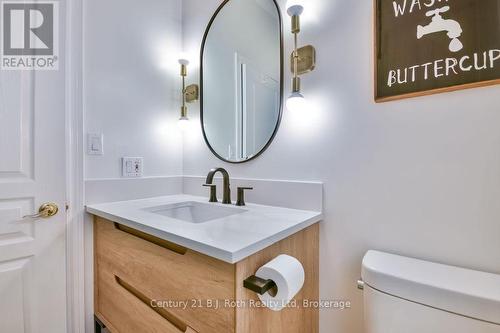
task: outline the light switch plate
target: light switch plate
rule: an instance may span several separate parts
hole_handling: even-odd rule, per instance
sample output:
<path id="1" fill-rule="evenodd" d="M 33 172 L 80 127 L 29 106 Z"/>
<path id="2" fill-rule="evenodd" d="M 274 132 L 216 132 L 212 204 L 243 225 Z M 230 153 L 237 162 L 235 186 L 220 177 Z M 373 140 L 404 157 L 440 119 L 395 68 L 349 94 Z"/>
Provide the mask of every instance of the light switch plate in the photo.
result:
<path id="1" fill-rule="evenodd" d="M 141 157 L 123 157 L 122 160 L 122 173 L 123 177 L 132 178 L 142 177 L 143 175 L 143 158 Z"/>
<path id="2" fill-rule="evenodd" d="M 87 136 L 87 154 L 90 155 L 102 155 L 104 154 L 103 147 L 103 134 L 97 133 L 89 133 Z"/>

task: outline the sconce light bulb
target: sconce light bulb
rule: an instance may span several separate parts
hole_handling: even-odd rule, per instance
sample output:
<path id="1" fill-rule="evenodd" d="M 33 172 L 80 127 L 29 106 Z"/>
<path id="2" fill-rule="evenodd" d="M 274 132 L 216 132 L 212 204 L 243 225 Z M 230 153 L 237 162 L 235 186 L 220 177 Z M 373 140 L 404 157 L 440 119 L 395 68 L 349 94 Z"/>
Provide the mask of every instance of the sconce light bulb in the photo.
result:
<path id="1" fill-rule="evenodd" d="M 286 4 L 287 11 L 288 15 L 293 16 L 300 16 L 303 12 L 304 8 L 302 4 L 302 0 L 288 0 Z"/>
<path id="2" fill-rule="evenodd" d="M 286 104 L 287 109 L 292 112 L 300 112 L 306 109 L 306 100 L 303 95 L 299 92 L 293 92 L 288 98 Z"/>
<path id="3" fill-rule="evenodd" d="M 187 117 L 180 117 L 178 123 L 179 128 L 182 130 L 184 130 L 189 124 L 189 118 Z"/>
<path id="4" fill-rule="evenodd" d="M 179 64 L 187 66 L 188 64 L 189 66 L 189 62 L 187 53 L 183 52 L 182 51 L 179 55 L 179 56 L 178 60 Z"/>

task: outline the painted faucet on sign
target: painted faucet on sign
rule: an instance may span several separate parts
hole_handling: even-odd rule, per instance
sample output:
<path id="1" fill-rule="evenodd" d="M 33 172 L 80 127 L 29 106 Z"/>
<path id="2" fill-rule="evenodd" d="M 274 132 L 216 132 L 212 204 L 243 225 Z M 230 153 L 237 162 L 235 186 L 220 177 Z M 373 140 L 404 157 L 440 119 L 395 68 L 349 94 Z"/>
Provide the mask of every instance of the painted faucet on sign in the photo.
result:
<path id="1" fill-rule="evenodd" d="M 463 44 L 458 38 L 461 36 L 463 31 L 460 24 L 457 21 L 449 19 L 443 19 L 441 14 L 449 11 L 451 6 L 444 6 L 444 7 L 429 11 L 426 14 L 427 18 L 432 16 L 432 22 L 426 26 L 418 25 L 417 30 L 417 39 L 420 39 L 426 35 L 442 31 L 446 31 L 448 36 L 451 40 L 449 47 L 451 52 L 457 52 L 463 49 Z"/>

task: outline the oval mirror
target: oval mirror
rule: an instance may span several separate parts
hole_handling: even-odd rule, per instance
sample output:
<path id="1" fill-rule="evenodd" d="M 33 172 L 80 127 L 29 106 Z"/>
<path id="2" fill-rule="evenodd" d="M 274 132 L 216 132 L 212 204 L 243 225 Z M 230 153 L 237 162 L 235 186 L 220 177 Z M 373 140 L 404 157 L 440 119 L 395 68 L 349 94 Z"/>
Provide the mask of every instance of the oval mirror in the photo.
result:
<path id="1" fill-rule="evenodd" d="M 226 0 L 215 13 L 208 26 L 203 41 L 201 55 L 201 119 L 204 137 L 210 149 L 219 158 L 230 163 L 241 163 L 257 157 L 267 148 L 273 139 L 279 126 L 282 111 L 283 71 L 282 23 L 278 4 L 273 0 Z"/>

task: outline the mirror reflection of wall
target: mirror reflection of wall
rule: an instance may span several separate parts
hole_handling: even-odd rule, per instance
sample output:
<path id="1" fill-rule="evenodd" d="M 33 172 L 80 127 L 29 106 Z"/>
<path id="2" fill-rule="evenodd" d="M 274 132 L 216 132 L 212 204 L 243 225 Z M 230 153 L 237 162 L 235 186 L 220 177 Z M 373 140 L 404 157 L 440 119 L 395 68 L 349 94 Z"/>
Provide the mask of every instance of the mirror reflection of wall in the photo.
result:
<path id="1" fill-rule="evenodd" d="M 203 84 L 202 118 L 205 137 L 213 152 L 221 158 L 231 162 L 243 162 L 259 154 L 268 144 L 274 135 L 280 120 L 281 110 L 282 71 L 281 54 L 281 19 L 277 6 L 273 0 L 230 0 L 219 11 L 208 30 L 204 44 L 202 63 Z"/>

